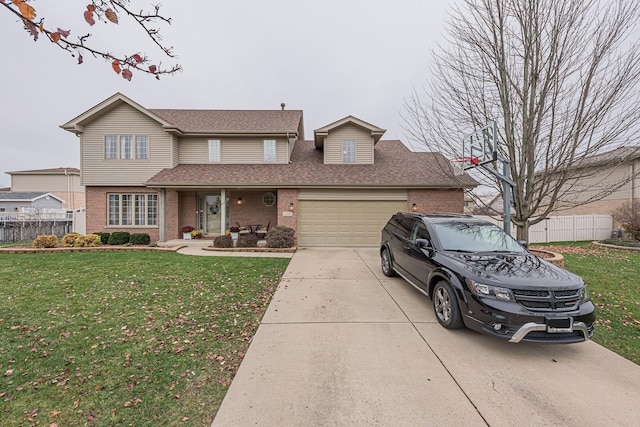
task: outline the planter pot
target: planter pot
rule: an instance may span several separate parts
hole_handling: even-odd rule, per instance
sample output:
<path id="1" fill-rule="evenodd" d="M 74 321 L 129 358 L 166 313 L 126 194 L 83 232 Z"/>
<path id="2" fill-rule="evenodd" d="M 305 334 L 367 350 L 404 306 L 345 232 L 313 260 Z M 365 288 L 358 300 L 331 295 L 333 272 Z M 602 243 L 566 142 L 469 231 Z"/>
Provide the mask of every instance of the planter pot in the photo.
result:
<path id="1" fill-rule="evenodd" d="M 183 234 L 183 240 L 191 240 L 192 238 L 192 237 L 190 232 L 186 232 L 184 233 Z"/>
<path id="2" fill-rule="evenodd" d="M 230 233 L 233 240 L 237 240 L 239 235 L 239 233 L 237 232 L 232 232 Z"/>

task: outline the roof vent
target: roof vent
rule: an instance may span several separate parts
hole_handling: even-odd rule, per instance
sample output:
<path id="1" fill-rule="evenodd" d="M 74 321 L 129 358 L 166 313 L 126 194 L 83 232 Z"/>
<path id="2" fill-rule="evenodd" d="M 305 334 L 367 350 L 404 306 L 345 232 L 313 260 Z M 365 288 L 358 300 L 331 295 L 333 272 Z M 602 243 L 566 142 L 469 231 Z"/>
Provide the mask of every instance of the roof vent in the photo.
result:
<path id="1" fill-rule="evenodd" d="M 282 110 L 284 111 L 285 109 L 285 104 L 284 102 L 280 104 Z"/>

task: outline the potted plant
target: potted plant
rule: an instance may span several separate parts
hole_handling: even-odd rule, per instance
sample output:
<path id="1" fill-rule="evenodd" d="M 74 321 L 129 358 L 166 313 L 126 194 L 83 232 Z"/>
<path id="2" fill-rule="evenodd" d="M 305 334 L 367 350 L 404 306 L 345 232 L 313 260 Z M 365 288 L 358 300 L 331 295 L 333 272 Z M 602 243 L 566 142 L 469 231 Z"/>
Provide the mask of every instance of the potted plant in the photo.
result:
<path id="1" fill-rule="evenodd" d="M 240 230 L 238 226 L 231 226 L 229 230 L 230 230 L 230 233 L 233 240 L 237 240 L 239 235 L 239 232 Z"/>
<path id="2" fill-rule="evenodd" d="M 203 236 L 203 232 L 200 230 L 199 230 L 193 229 L 190 234 L 193 239 L 199 239 Z"/>
<path id="3" fill-rule="evenodd" d="M 183 226 L 181 229 L 181 231 L 183 235 L 183 239 L 186 240 L 190 240 L 192 239 L 192 235 L 191 232 L 195 230 L 195 228 L 191 226 Z"/>

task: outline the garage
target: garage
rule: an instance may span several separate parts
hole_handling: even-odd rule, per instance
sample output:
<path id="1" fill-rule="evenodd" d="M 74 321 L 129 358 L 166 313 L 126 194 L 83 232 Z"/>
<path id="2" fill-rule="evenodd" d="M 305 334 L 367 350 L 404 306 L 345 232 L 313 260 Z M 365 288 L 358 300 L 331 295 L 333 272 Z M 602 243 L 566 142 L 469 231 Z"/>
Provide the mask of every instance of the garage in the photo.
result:
<path id="1" fill-rule="evenodd" d="M 302 247 L 335 246 L 377 246 L 380 242 L 380 231 L 391 215 L 399 211 L 407 211 L 407 196 L 405 191 L 383 193 L 379 192 L 315 193 L 303 192 L 299 193 L 298 212 L 299 225 L 298 232 L 298 245 Z"/>

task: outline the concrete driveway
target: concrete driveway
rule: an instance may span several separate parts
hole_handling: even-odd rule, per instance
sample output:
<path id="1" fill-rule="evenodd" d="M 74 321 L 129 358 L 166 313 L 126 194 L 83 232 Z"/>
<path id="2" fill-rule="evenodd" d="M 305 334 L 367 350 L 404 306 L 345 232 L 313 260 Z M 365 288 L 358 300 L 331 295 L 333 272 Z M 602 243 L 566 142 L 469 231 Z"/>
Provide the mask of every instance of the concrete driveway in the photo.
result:
<path id="1" fill-rule="evenodd" d="M 214 421 L 213 426 L 537 426 L 545 425 L 580 426 L 640 426 L 640 367 L 593 342 L 569 345 L 511 344 L 467 330 L 448 331 L 437 324 L 428 298 L 416 291 L 401 278 L 385 278 L 381 272 L 376 248 L 298 249 L 291 262 Z"/>

